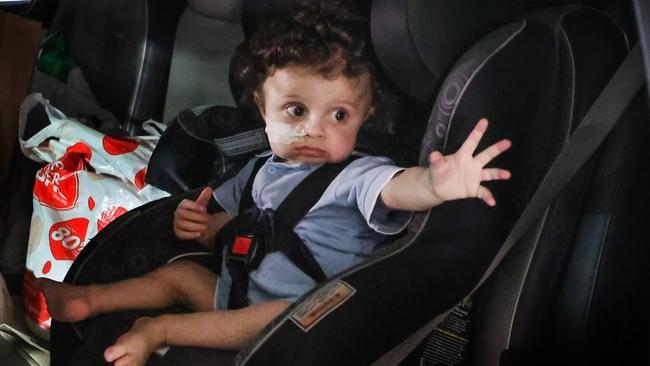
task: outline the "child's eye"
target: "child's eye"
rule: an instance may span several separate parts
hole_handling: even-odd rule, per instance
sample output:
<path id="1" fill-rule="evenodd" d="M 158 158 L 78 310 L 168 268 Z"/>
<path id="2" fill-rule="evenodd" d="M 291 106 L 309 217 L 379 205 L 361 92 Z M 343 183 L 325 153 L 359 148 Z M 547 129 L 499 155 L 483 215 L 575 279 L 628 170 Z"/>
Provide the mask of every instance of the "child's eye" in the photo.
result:
<path id="1" fill-rule="evenodd" d="M 331 117 L 335 120 L 339 122 L 340 122 L 346 119 L 348 115 L 348 113 L 344 110 L 337 110 L 332 113 Z"/>
<path id="2" fill-rule="evenodd" d="M 284 109 L 292 116 L 297 117 L 301 117 L 305 115 L 306 111 L 306 109 L 303 105 L 299 104 L 293 104 L 288 106 Z"/>

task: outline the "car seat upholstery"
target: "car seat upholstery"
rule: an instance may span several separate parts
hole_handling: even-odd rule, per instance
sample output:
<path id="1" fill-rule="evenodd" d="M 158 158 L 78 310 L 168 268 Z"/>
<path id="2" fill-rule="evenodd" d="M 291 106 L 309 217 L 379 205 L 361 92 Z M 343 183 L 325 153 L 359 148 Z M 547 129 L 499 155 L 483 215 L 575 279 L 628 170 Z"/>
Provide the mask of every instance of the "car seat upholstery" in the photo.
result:
<path id="1" fill-rule="evenodd" d="M 190 0 L 178 24 L 174 47 L 163 121 L 168 122 L 182 110 L 204 104 L 213 104 L 227 106 L 235 106 L 230 87 L 228 73 L 230 61 L 234 53 L 235 48 L 244 40 L 244 34 L 240 23 L 241 15 L 241 0 L 216 1 L 200 0 Z"/>
<path id="2" fill-rule="evenodd" d="M 647 136 L 647 111 L 644 99 L 639 99 L 623 118 L 599 154 L 581 172 L 541 219 L 540 225 L 515 247 L 474 300 L 475 309 L 470 364 L 483 365 L 510 365 L 639 364 L 648 357 L 646 352 L 647 334 L 619 315 L 637 306 L 647 307 L 648 298 L 644 289 L 647 284 L 648 274 L 643 265 L 648 232 L 642 223 L 644 219 L 632 208 L 647 201 L 647 194 L 638 190 L 647 185 L 647 176 L 637 165 L 648 155 L 637 147 Z M 566 85 L 574 90 L 570 108 L 573 130 L 627 51 L 627 42 L 619 27 L 607 16 L 594 10 L 577 8 L 561 8 L 550 15 L 556 19 L 551 23 L 565 40 L 559 44 L 567 51 L 557 54 L 569 65 Z M 647 325 L 647 320 L 640 314 L 635 320 Z M 427 356 L 417 361 L 434 362 Z M 435 348 L 431 339 L 429 353 Z"/>
<path id="3" fill-rule="evenodd" d="M 648 202 L 647 187 L 649 183 L 647 170 L 640 166 L 642 159 L 648 155 L 643 146 L 648 137 L 646 98 L 642 96 L 627 111 L 594 160 L 578 180 L 582 182 L 572 184 L 552 208 L 546 224 L 537 236 L 521 243 L 513 251 L 478 295 L 475 307 L 473 365 L 618 365 L 647 364 L 648 318 L 643 309 L 648 309 L 647 283 L 650 277 L 646 263 L 650 235 L 642 209 Z"/>
<path id="4" fill-rule="evenodd" d="M 511 138 L 514 147 L 493 164 L 514 171 L 512 180 L 489 186 L 499 202 L 493 209 L 476 200 L 451 201 L 414 217 L 406 236 L 387 246 L 378 256 L 333 278 L 306 294 L 264 330 L 257 340 L 238 354 L 237 365 L 369 365 L 432 319 L 460 302 L 479 280 L 565 141 L 628 49 L 625 40 L 605 16 L 594 10 L 573 6 L 548 9 L 523 17 L 516 16 L 525 9 L 506 6 L 491 8 L 495 18 L 467 28 L 465 14 L 445 11 L 452 5 L 424 0 L 394 1 L 376 0 L 372 6 L 373 40 L 378 57 L 390 78 L 414 98 L 426 102 L 433 98 L 420 153 L 422 165 L 431 151 L 455 152 L 481 116 L 492 121 L 479 150 L 503 138 Z M 175 242 L 170 223 L 172 210 L 183 197 L 199 194 L 195 191 L 148 204 L 121 216 L 89 242 L 70 270 L 64 281 L 79 284 L 112 281 L 145 273 L 178 254 L 193 250 L 190 243 Z M 586 168 L 566 194 L 556 202 L 516 248 L 534 246 L 541 232 L 550 240 L 560 236 L 557 244 L 572 242 L 574 226 L 610 223 L 607 217 L 590 218 L 563 220 L 583 207 L 600 212 L 599 200 L 583 205 L 584 195 L 606 183 L 611 170 L 593 170 L 599 158 Z M 486 339 L 491 330 L 509 328 L 502 320 L 510 315 L 489 308 L 489 302 L 506 301 L 497 296 L 503 287 L 496 283 L 498 277 L 505 281 L 516 274 L 495 275 L 495 282 L 480 293 L 477 316 L 486 319 L 475 323 L 485 330 L 475 338 L 486 346 L 477 346 L 477 357 L 494 366 L 510 338 L 525 349 L 537 335 L 527 335 L 528 324 L 540 324 L 534 317 L 526 323 L 518 312 L 517 338 L 501 332 L 496 340 Z M 95 325 L 111 317 L 107 315 L 70 325 L 52 322 L 52 365 L 61 365 L 91 356 L 89 347 L 101 351 L 110 338 Z M 603 313 L 600 300 L 611 299 L 604 287 L 596 286 L 576 300 L 579 306 L 571 306 L 566 302 L 555 303 L 556 314 L 578 308 Z M 573 269 L 557 271 L 569 274 L 580 269 L 581 251 L 569 254 L 563 245 L 549 245 L 554 248 L 545 255 L 545 263 L 576 263 Z M 584 272 L 553 285 L 570 298 L 591 274 Z M 460 45 L 450 47 L 448 39 L 433 41 L 436 28 L 453 29 Z M 403 47 L 418 59 L 399 66 L 396 49 Z M 601 245 L 600 250 L 592 249 L 589 258 L 604 258 L 611 246 Z M 621 256 L 614 256 L 603 268 L 621 268 Z M 601 57 L 586 60 L 589 50 L 600 48 Z M 603 32 L 604 42 L 589 35 L 595 28 Z M 505 24 L 481 40 L 475 39 L 499 24 Z M 586 336 L 583 322 L 572 328 Z M 514 302 L 531 302 L 540 297 L 520 298 Z M 472 9 L 468 1 L 457 9 Z M 581 242 L 590 242 L 584 229 Z M 143 223 L 156 229 L 144 232 Z M 607 283 L 616 283 L 616 276 L 608 277 Z M 549 277 L 541 269 L 536 276 Z M 497 300 L 490 300 L 489 292 L 496 294 Z M 451 50 L 448 57 L 436 55 Z M 393 20 L 388 14 L 404 17 Z M 585 248 L 585 244 L 576 244 L 574 248 Z M 639 174 L 642 183 L 647 173 Z M 505 286 L 509 294 L 517 292 Z M 632 255 L 624 249 L 621 255 Z"/>
<path id="5" fill-rule="evenodd" d="M 75 63 L 81 70 L 99 104 L 111 112 L 132 132 L 137 132 L 140 124 L 150 118 L 161 120 L 176 24 L 185 6 L 185 1 L 173 0 L 164 2 L 144 0 L 133 1 L 119 0 L 95 0 L 91 1 L 67 0 L 60 6 L 52 26 L 52 30 L 60 30 L 65 36 Z"/>
<path id="6" fill-rule="evenodd" d="M 597 154 L 550 209 L 546 222 L 536 236 L 520 243 L 494 275 L 478 298 L 475 327 L 476 331 L 474 364 L 481 365 L 503 365 L 529 364 L 554 365 L 646 364 L 648 360 L 647 347 L 648 316 L 637 310 L 648 308 L 647 282 L 650 276 L 645 260 L 649 254 L 647 244 L 650 234 L 641 207 L 648 204 L 648 174 L 641 164 L 649 156 L 642 146 L 649 136 L 647 97 L 641 94 L 630 106 Z M 599 13 L 567 12 L 560 20 L 572 50 L 574 82 L 588 99 L 576 99 L 574 110 L 577 117 L 588 107 L 589 100 L 607 80 L 601 72 L 616 65 L 626 52 L 626 41 L 621 30 L 609 17 Z M 579 42 L 585 38 L 593 42 Z"/>
<path id="7" fill-rule="evenodd" d="M 412 97 L 422 102 L 430 102 L 452 64 L 473 44 L 490 31 L 514 19 L 530 8 L 527 1 L 504 0 L 478 1 L 474 2 L 458 1 L 453 2 L 408 0 L 399 2 L 390 0 L 376 0 L 372 2 L 373 9 L 382 9 L 373 11 L 372 24 L 372 36 L 378 58 L 387 73 L 397 76 L 392 79 L 402 90 Z"/>

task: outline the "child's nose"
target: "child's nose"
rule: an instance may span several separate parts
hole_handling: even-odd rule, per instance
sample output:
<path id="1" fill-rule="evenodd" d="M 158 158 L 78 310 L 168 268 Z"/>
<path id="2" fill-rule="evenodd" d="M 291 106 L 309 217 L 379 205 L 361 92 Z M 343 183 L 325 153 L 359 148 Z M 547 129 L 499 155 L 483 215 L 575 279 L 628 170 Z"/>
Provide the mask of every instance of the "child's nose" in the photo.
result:
<path id="1" fill-rule="evenodd" d="M 324 135 L 324 128 L 326 121 L 322 118 L 311 118 L 304 124 L 304 131 L 307 136 L 314 137 L 320 137 Z"/>

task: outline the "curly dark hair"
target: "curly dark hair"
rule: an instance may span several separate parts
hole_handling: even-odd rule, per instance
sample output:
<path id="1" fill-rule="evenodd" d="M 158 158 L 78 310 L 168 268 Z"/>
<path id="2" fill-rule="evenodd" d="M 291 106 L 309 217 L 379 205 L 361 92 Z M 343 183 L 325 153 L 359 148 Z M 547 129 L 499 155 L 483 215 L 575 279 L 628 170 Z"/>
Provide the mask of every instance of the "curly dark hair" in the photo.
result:
<path id="1" fill-rule="evenodd" d="M 231 63 L 230 72 L 231 84 L 237 104 L 243 107 L 254 107 L 253 93 L 260 89 L 265 79 L 275 70 L 291 65 L 306 67 L 325 77 L 333 77 L 341 73 L 347 77 L 357 78 L 367 71 L 371 76 L 371 83 L 375 87 L 372 53 L 369 37 L 369 19 L 359 11 L 352 0 L 322 0 L 320 1 L 307 1 L 295 6 L 268 14 L 260 18 L 256 31 L 238 47 Z"/>

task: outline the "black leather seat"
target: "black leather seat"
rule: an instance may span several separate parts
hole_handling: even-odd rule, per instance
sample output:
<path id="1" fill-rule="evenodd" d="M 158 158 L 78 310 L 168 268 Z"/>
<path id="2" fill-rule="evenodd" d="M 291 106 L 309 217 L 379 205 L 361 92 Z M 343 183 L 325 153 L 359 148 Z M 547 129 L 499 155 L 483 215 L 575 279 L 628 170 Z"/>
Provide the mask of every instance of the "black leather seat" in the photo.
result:
<path id="1" fill-rule="evenodd" d="M 234 105 L 228 84 L 228 66 L 235 48 L 244 38 L 240 24 L 241 0 L 220 1 L 216 3 L 205 0 L 174 0 L 164 3 L 146 0 L 130 1 L 92 1 L 64 0 L 58 10 L 51 29 L 61 31 L 69 44 L 71 54 L 86 80 L 99 105 L 114 114 L 130 134 L 141 133 L 140 124 L 149 119 L 165 122 L 170 121 L 182 110 L 206 104 Z"/>
<path id="2" fill-rule="evenodd" d="M 176 26 L 187 2 L 181 0 L 174 0 L 165 2 L 145 0 L 132 1 L 120 0 L 98 0 L 94 1 L 64 0 L 58 9 L 52 28 L 60 31 L 64 34 L 69 45 L 71 54 L 76 64 L 82 71 L 99 105 L 112 112 L 125 127 L 136 133 L 140 124 L 150 118 L 161 120 L 163 111 Z"/>
<path id="3" fill-rule="evenodd" d="M 650 237 L 645 211 L 650 199 L 647 188 L 650 180 L 644 161 L 650 156 L 644 146 L 650 135 L 646 93 L 636 98 L 598 152 L 549 210 L 536 235 L 520 242 L 477 297 L 474 364 L 483 365 L 519 365 L 627 365 L 648 363 L 648 308 L 650 301 L 647 289 L 650 271 L 646 263 L 650 250 L 647 244 Z M 625 53 L 621 32 L 603 15 L 593 14 L 589 20 L 589 34 L 599 41 L 574 48 L 576 86 L 594 77 L 595 66 L 592 60 L 609 58 L 612 64 Z M 567 29 L 584 28 L 584 19 L 569 14 L 563 21 Z M 577 116 L 588 106 L 588 99 L 576 100 L 575 108 Z M 598 92 L 596 87 L 586 94 Z"/>
<path id="4" fill-rule="evenodd" d="M 650 199 L 647 188 L 650 183 L 650 177 L 644 166 L 649 155 L 644 146 L 649 137 L 647 96 L 641 95 L 628 110 L 599 152 L 550 210 L 536 236 L 523 241 L 513 250 L 476 299 L 473 365 L 635 365 L 648 364 L 648 327 L 650 323 L 647 312 L 650 302 L 647 289 L 650 273 L 647 263 L 650 235 L 645 212 Z"/>

